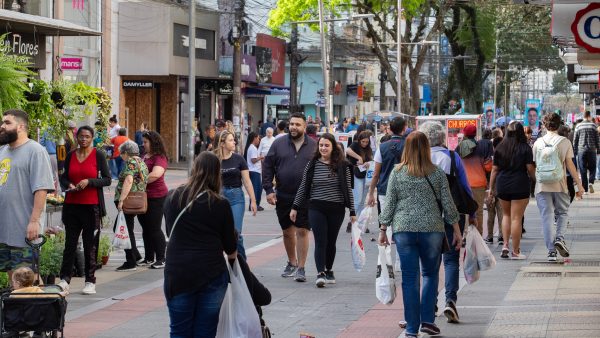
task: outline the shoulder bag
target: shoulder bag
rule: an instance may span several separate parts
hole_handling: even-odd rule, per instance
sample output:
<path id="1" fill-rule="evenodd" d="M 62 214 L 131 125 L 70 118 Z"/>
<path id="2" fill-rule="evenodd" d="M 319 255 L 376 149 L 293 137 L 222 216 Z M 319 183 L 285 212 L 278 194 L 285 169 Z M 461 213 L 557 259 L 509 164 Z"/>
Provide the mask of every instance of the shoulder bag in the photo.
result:
<path id="1" fill-rule="evenodd" d="M 126 198 L 124 199 L 122 209 L 124 214 L 130 215 L 134 215 L 145 214 L 147 211 L 147 195 L 146 191 L 139 191 L 135 192 L 129 192 Z M 135 161 L 139 164 L 138 160 Z"/>
<path id="2" fill-rule="evenodd" d="M 427 176 L 425 176 L 425 178 L 429 185 L 432 191 L 437 203 L 439 211 L 443 218 L 443 205 L 440 199 L 439 199 L 431 182 Z M 444 234 L 442 244 L 442 253 L 445 253 L 450 251 L 450 246 L 445 231 Z"/>

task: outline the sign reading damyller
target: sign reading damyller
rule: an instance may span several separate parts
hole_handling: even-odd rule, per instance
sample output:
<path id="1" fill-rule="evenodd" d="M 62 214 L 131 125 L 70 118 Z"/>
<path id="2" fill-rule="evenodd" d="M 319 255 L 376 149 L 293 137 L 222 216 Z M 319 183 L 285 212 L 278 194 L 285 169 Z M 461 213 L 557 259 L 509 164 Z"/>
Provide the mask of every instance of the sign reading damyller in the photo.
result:
<path id="1" fill-rule="evenodd" d="M 130 80 L 124 80 L 123 83 L 123 88 L 138 89 L 152 89 L 154 86 L 152 81 L 148 81 Z"/>

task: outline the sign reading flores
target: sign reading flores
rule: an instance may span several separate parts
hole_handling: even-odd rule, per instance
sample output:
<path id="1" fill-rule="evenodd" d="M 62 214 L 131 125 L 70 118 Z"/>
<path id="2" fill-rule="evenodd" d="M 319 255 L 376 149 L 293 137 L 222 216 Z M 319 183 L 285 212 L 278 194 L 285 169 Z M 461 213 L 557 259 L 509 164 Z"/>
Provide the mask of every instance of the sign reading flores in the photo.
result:
<path id="1" fill-rule="evenodd" d="M 591 3 L 585 8 L 578 11 L 571 25 L 571 30 L 578 45 L 585 48 L 589 53 L 600 53 L 600 3 Z"/>
<path id="2" fill-rule="evenodd" d="M 27 57 L 33 65 L 34 68 L 45 69 L 45 45 L 45 35 L 36 35 L 25 33 L 10 33 L 7 34 L 2 44 L 6 46 L 9 53 L 15 55 Z"/>

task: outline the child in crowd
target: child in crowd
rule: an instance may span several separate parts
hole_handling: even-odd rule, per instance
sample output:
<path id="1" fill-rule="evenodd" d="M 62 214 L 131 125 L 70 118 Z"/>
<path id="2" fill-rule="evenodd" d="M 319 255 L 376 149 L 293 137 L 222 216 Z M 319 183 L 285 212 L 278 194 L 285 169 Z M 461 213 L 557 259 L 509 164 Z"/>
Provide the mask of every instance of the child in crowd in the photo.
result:
<path id="1" fill-rule="evenodd" d="M 35 279 L 35 274 L 30 267 L 22 267 L 15 270 L 12 275 L 12 283 L 14 291 L 12 291 L 13 294 L 20 293 L 46 293 L 43 289 L 38 286 L 33 286 Z M 52 294 L 47 295 L 40 295 L 40 297 L 55 297 L 58 295 Z M 63 291 L 58 293 L 63 296 L 63 297 L 67 295 L 67 292 Z"/>

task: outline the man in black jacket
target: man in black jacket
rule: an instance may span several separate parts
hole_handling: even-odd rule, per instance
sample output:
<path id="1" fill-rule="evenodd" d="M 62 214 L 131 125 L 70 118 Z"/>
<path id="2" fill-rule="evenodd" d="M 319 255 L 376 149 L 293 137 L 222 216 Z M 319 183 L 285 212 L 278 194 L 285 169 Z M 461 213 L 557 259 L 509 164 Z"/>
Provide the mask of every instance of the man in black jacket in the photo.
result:
<path id="1" fill-rule="evenodd" d="M 296 193 L 302 180 L 303 172 L 308 162 L 312 159 L 317 148 L 316 141 L 305 135 L 306 121 L 304 115 L 295 113 L 291 117 L 289 123 L 289 134 L 275 139 L 263 163 L 262 172 L 262 180 L 268 203 L 276 206 L 276 211 L 283 234 L 284 244 L 288 258 L 288 262 L 281 277 L 292 277 L 299 282 L 305 282 L 306 280 L 304 268 L 308 252 L 310 227 L 308 223 L 308 208 L 302 208 L 298 211 L 296 221 L 292 222 L 289 216 Z M 273 180 L 277 183 L 274 191 Z"/>

